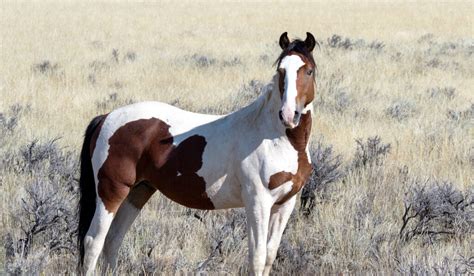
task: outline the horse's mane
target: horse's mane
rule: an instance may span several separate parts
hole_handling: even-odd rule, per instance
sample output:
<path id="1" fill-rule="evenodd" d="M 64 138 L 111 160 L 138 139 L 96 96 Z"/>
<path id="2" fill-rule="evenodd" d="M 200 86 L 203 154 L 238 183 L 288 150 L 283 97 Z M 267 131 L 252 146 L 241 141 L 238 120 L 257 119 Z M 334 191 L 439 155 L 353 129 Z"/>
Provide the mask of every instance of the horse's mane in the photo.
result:
<path id="1" fill-rule="evenodd" d="M 310 52 L 303 41 L 299 39 L 296 39 L 290 43 L 286 49 L 284 49 L 275 62 L 274 65 L 278 65 L 276 66 L 279 67 L 282 60 L 285 57 L 291 52 L 295 52 L 301 54 L 307 58 L 311 62 L 313 66 L 316 66 L 312 53 Z"/>

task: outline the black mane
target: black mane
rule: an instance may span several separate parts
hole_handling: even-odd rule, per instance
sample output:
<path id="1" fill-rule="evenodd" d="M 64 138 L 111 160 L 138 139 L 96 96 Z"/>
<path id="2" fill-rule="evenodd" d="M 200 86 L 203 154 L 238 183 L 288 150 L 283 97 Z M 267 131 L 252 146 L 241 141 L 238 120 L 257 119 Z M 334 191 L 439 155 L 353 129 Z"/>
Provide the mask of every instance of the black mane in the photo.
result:
<path id="1" fill-rule="evenodd" d="M 275 62 L 276 66 L 277 64 L 277 68 L 279 67 L 282 60 L 285 57 L 291 52 L 295 52 L 301 54 L 307 58 L 312 64 L 312 65 L 316 67 L 316 65 L 312 54 L 308 49 L 303 41 L 299 39 L 296 39 L 290 43 L 286 49 L 285 48 Z"/>

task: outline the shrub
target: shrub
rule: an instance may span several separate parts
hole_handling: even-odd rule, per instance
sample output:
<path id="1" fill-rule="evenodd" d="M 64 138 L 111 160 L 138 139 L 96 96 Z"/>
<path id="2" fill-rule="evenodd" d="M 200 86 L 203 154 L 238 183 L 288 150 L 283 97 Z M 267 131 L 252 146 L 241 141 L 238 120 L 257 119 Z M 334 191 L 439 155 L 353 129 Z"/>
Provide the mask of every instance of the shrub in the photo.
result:
<path id="1" fill-rule="evenodd" d="M 352 164 L 354 168 L 361 168 L 365 167 L 378 166 L 382 165 L 385 159 L 387 154 L 390 152 L 391 146 L 390 144 L 382 144 L 380 136 L 376 136 L 372 137 L 369 137 L 365 142 L 361 139 L 356 139 L 357 147 L 353 162 Z"/>
<path id="2" fill-rule="evenodd" d="M 472 103 L 467 109 L 459 111 L 449 110 L 448 112 L 448 118 L 454 121 L 473 120 L 474 118 L 474 103 Z"/>
<path id="3" fill-rule="evenodd" d="M 340 168 L 342 161 L 342 157 L 339 155 L 335 155 L 331 146 L 323 146 L 320 141 L 311 151 L 312 173 L 308 181 L 305 185 L 300 196 L 301 202 L 300 208 L 306 216 L 310 215 L 315 206 L 316 193 L 322 192 L 325 193 L 329 185 L 338 181 L 344 177 L 344 171 Z"/>
<path id="4" fill-rule="evenodd" d="M 238 57 L 234 57 L 231 59 L 225 60 L 222 62 L 222 66 L 225 67 L 231 67 L 239 65 L 243 64 L 242 63 L 241 59 Z"/>
<path id="5" fill-rule="evenodd" d="M 455 91 L 457 90 L 453 87 L 433 87 L 427 90 L 427 91 L 429 94 L 431 99 L 432 98 L 437 98 L 444 97 L 450 100 L 452 100 L 456 95 Z"/>
<path id="6" fill-rule="evenodd" d="M 9 273 L 37 273 L 41 271 L 45 265 L 45 261 L 51 256 L 65 253 L 74 256 L 76 248 L 76 207 L 74 203 L 76 199 L 76 194 L 60 181 L 52 181 L 42 178 L 38 178 L 31 182 L 25 189 L 25 196 L 21 199 L 20 208 L 11 209 L 11 215 L 20 230 L 20 236 L 15 240 L 10 235 L 6 239 L 5 247 L 7 254 L 7 263 L 6 268 Z"/>
<path id="7" fill-rule="evenodd" d="M 415 105 L 412 103 L 408 101 L 404 100 L 400 100 L 393 102 L 385 111 L 386 115 L 390 117 L 399 121 L 402 121 L 414 115 L 416 111 Z"/>
<path id="8" fill-rule="evenodd" d="M 134 102 L 134 100 L 127 98 L 129 99 L 122 99 L 120 98 L 118 92 L 114 92 L 109 94 L 106 98 L 100 101 L 96 101 L 96 103 L 97 109 L 104 113 L 109 112 L 119 107 L 127 105 L 135 103 Z"/>
<path id="9" fill-rule="evenodd" d="M 365 48 L 373 50 L 380 50 L 384 48 L 385 46 L 383 42 L 377 41 L 376 40 L 369 43 L 362 39 L 351 40 L 350 38 L 345 38 L 339 35 L 334 34 L 333 36 L 327 39 L 328 46 L 332 48 L 337 48 L 347 50 L 349 50 Z"/>
<path id="10" fill-rule="evenodd" d="M 136 52 L 132 51 L 127 51 L 123 58 L 124 61 L 127 62 L 134 62 L 136 60 L 137 56 Z"/>
<path id="11" fill-rule="evenodd" d="M 18 229 L 20 233 L 10 233 L 5 237 L 6 269 L 9 273 L 18 274 L 24 273 L 29 274 L 37 274 L 41 272 L 51 256 L 71 257 L 64 260 L 71 263 L 76 249 L 76 204 L 77 190 L 78 160 L 77 155 L 58 147 L 56 138 L 42 143 L 36 140 L 21 147 L 17 154 L 8 154 L 7 167 L 16 172 L 21 179 L 31 179 L 24 185 L 18 185 L 25 190 L 19 191 L 18 208 L 12 208 L 8 214 Z"/>
<path id="12" fill-rule="evenodd" d="M 59 68 L 59 64 L 55 63 L 52 63 L 48 60 L 46 60 L 39 63 L 33 64 L 32 68 L 33 72 L 42 74 L 47 75 L 52 75 L 57 73 Z"/>
<path id="13" fill-rule="evenodd" d="M 335 107 L 336 111 L 343 113 L 351 104 L 352 103 L 352 99 L 350 98 L 348 93 L 343 90 L 339 92 L 338 91 L 335 95 L 334 93 Z"/>
<path id="14" fill-rule="evenodd" d="M 31 175 L 47 177 L 49 180 L 53 180 L 57 179 L 61 181 L 71 189 L 73 188 L 73 184 L 77 179 L 79 165 L 77 156 L 72 152 L 59 148 L 56 143 L 60 138 L 56 138 L 42 143 L 37 140 L 34 140 L 26 145 L 21 147 L 19 153 L 20 158 L 16 160 L 16 167 L 19 172 Z"/>
<path id="15" fill-rule="evenodd" d="M 406 195 L 404 203 L 404 212 L 402 218 L 402 224 L 399 233 L 400 238 L 407 242 L 417 236 L 427 238 L 430 243 L 436 238 L 443 236 L 448 237 L 470 235 L 473 233 L 474 225 L 474 186 L 464 193 L 459 190 L 450 182 L 439 182 L 435 181 L 424 185 L 416 181 Z"/>
<path id="16" fill-rule="evenodd" d="M 207 68 L 217 63 L 217 60 L 214 58 L 203 55 L 197 54 L 195 54 L 190 57 L 186 58 L 187 59 L 197 67 L 200 68 Z"/>
<path id="17" fill-rule="evenodd" d="M 211 245 L 209 257 L 198 265 L 197 271 L 205 271 L 203 270 L 217 271 L 219 264 L 223 263 L 227 257 L 236 251 L 238 251 L 247 246 L 247 244 L 244 240 L 246 236 L 246 216 L 244 210 L 236 210 L 227 213 L 227 215 L 220 215 L 210 216 L 204 219 L 200 216 L 195 217 L 201 220 L 205 224 L 208 229 L 211 240 Z"/>
<path id="18" fill-rule="evenodd" d="M 9 107 L 9 111 L 4 113 L 0 111 L 0 132 L 4 134 L 1 137 L 5 137 L 6 135 L 5 134 L 12 134 L 17 127 L 19 121 L 23 115 L 29 111 L 30 111 L 30 107 L 29 105 L 23 106 L 20 104 L 15 104 Z"/>
<path id="19" fill-rule="evenodd" d="M 273 273 L 282 275 L 287 274 L 313 274 L 314 272 L 315 267 L 319 266 L 319 262 L 317 260 L 317 256 L 321 254 L 321 252 L 317 252 L 313 247 L 316 246 L 303 242 L 305 241 L 300 241 L 295 244 L 291 244 L 288 239 L 284 235 L 280 244 L 274 264 L 272 268 Z M 311 270 L 313 273 L 307 273 Z"/>

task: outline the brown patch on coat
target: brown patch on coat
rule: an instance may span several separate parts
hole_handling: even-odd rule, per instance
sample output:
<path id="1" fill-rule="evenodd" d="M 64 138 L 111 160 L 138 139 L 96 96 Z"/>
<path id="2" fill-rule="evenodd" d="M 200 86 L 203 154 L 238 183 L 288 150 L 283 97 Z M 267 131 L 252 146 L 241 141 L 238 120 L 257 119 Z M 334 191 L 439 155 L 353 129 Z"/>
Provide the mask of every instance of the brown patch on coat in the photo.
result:
<path id="1" fill-rule="evenodd" d="M 290 142 L 297 152 L 298 158 L 298 168 L 296 174 L 293 174 L 289 172 L 282 171 L 270 176 L 269 189 L 274 189 L 287 182 L 292 180 L 292 190 L 277 202 L 275 204 L 282 204 L 301 190 L 304 185 L 311 174 L 312 168 L 306 152 L 306 147 L 309 141 L 312 123 L 311 111 L 306 112 L 308 113 L 302 115 L 300 123 L 296 128 L 286 130 L 286 134 Z"/>
<path id="2" fill-rule="evenodd" d="M 184 140 L 177 146 L 173 146 L 173 138 L 169 132 L 169 125 L 158 119 L 152 118 L 150 119 L 142 119 L 128 123 L 118 129 L 109 139 L 109 155 L 99 171 L 99 179 L 98 192 L 108 211 L 115 212 L 136 182 L 146 180 L 155 188 L 159 190 L 170 199 L 188 207 L 202 209 L 215 209 L 205 190 L 206 184 L 203 178 L 196 173 L 202 166 L 202 156 L 206 144 L 205 137 L 194 135 Z M 135 202 L 139 207 L 142 202 Z"/>

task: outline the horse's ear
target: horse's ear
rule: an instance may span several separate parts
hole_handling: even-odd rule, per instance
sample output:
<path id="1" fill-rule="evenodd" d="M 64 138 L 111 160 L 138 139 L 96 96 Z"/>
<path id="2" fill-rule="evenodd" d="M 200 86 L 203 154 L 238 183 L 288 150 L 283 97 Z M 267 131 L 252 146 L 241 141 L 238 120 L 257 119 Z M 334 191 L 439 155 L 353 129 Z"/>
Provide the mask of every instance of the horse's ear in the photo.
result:
<path id="1" fill-rule="evenodd" d="M 309 32 L 306 32 L 307 36 L 304 42 L 305 44 L 305 45 L 310 52 L 313 50 L 316 44 L 316 41 L 313 35 Z"/>
<path id="2" fill-rule="evenodd" d="M 285 32 L 280 36 L 279 43 L 280 47 L 284 50 L 287 48 L 290 43 L 289 38 L 288 40 L 287 32 Z"/>

